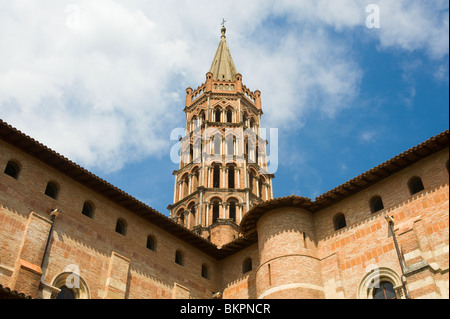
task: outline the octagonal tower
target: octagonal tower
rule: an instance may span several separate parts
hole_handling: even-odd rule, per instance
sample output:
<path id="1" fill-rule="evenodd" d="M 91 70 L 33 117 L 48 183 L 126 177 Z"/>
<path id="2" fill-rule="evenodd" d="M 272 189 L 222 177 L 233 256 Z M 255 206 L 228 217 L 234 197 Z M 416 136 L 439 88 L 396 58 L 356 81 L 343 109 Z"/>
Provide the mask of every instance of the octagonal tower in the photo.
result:
<path id="1" fill-rule="evenodd" d="M 273 198 L 272 187 L 273 174 L 267 172 L 266 140 L 261 138 L 260 123 L 262 112 L 260 90 L 252 91 L 242 83 L 242 75 L 236 70 L 226 39 L 226 28 L 222 26 L 220 41 L 210 69 L 206 74 L 206 81 L 195 89 L 187 88 L 185 108 L 186 118 L 186 135 L 180 139 L 181 145 L 179 170 L 174 171 L 175 181 L 173 205 L 169 205 L 170 216 L 180 224 L 198 233 L 220 247 L 236 238 L 239 234 L 239 224 L 245 214 L 256 203 Z"/>

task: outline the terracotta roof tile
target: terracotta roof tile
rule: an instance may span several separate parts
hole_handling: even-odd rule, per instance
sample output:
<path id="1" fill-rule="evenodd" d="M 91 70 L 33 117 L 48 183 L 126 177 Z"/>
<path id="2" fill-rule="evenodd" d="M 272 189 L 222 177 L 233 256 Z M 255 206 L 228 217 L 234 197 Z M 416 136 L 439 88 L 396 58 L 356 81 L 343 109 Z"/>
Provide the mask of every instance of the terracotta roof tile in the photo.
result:
<path id="1" fill-rule="evenodd" d="M 198 235 L 175 222 L 166 216 L 95 175 L 73 162 L 11 126 L 0 119 L 0 138 L 56 169 L 74 180 L 79 182 L 96 192 L 101 194 L 113 202 L 167 231 L 176 237 L 217 259 L 221 259 L 256 242 L 256 238 L 253 233 L 257 220 L 265 211 L 279 207 L 300 207 L 315 212 L 372 185 L 377 182 L 424 158 L 449 146 L 449 134 L 448 130 L 414 147 L 318 197 L 313 202 L 311 199 L 294 195 L 278 198 L 263 202 L 253 207 L 244 217 L 241 223 L 241 228 L 246 237 L 241 237 L 219 249 L 215 245 Z"/>
<path id="2" fill-rule="evenodd" d="M 28 296 L 15 290 L 13 290 L 8 287 L 4 286 L 0 284 L 0 299 L 32 299 L 32 297 L 30 296 Z"/>
<path id="3" fill-rule="evenodd" d="M 287 207 L 291 206 L 305 209 L 313 213 L 318 211 L 354 194 L 407 167 L 437 152 L 449 147 L 449 130 L 445 131 L 410 149 L 375 167 L 364 173 L 341 185 L 319 196 L 313 201 L 307 198 L 294 195 L 279 198 L 263 202 L 252 207 L 248 213 L 246 214 L 241 222 L 241 228 L 244 234 L 250 236 L 255 230 L 257 220 L 267 211 L 279 207 Z"/>

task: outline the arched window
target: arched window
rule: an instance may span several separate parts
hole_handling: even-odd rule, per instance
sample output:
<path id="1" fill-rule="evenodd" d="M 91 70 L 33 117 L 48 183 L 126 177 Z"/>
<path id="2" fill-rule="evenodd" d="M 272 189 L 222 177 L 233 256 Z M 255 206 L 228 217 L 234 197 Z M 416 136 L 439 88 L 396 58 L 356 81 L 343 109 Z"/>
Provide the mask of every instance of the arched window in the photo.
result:
<path id="1" fill-rule="evenodd" d="M 215 122 L 221 122 L 220 117 L 221 119 L 221 111 L 220 109 L 216 109 L 215 112 Z"/>
<path id="2" fill-rule="evenodd" d="M 199 170 L 197 167 L 194 171 L 193 176 L 193 191 L 195 192 L 197 189 L 199 185 Z"/>
<path id="3" fill-rule="evenodd" d="M 235 188 L 235 171 L 234 166 L 229 166 L 228 169 L 228 188 L 232 188 L 231 189 Z"/>
<path id="4" fill-rule="evenodd" d="M 199 115 L 199 117 L 201 120 L 200 124 L 202 125 L 205 121 L 205 112 L 202 110 Z"/>
<path id="5" fill-rule="evenodd" d="M 413 195 L 425 189 L 424 188 L 422 181 L 420 177 L 414 176 L 416 177 L 411 178 L 409 182 L 408 181 L 408 185 L 410 192 L 410 194 Z"/>
<path id="6" fill-rule="evenodd" d="M 116 226 L 115 231 L 120 234 L 124 236 L 126 235 L 126 224 L 124 220 L 120 219 L 118 219 L 116 223 Z"/>
<path id="7" fill-rule="evenodd" d="M 380 196 L 374 196 L 370 201 L 371 214 L 372 213 L 374 213 L 383 209 L 384 209 L 384 206 L 382 200 Z"/>
<path id="8" fill-rule="evenodd" d="M 205 264 L 203 264 L 201 268 L 201 276 L 206 279 L 209 279 L 209 267 Z"/>
<path id="9" fill-rule="evenodd" d="M 183 193 L 183 197 L 185 197 L 189 195 L 189 175 L 187 174 L 185 174 L 182 178 Z"/>
<path id="10" fill-rule="evenodd" d="M 246 258 L 243 263 L 243 272 L 244 274 L 252 270 L 252 259 L 250 258 Z"/>
<path id="11" fill-rule="evenodd" d="M 334 217 L 334 227 L 335 231 L 336 231 L 345 227 L 346 227 L 346 220 L 344 214 L 340 213 Z"/>
<path id="12" fill-rule="evenodd" d="M 90 218 L 93 218 L 93 214 L 94 208 L 93 210 L 93 205 L 88 202 L 83 203 L 82 214 Z"/>
<path id="13" fill-rule="evenodd" d="M 67 266 L 66 269 L 67 271 L 58 275 L 53 281 L 52 286 L 60 289 L 59 293 L 52 293 L 51 298 L 54 299 L 90 299 L 89 290 L 87 284 L 79 274 L 78 266 L 72 264 Z"/>
<path id="14" fill-rule="evenodd" d="M 58 188 L 56 184 L 52 182 L 49 182 L 46 187 L 45 192 L 46 195 L 54 199 L 56 199 L 58 191 Z"/>
<path id="15" fill-rule="evenodd" d="M 236 222 L 236 203 L 233 201 L 229 203 L 229 218 L 233 220 L 233 222 Z"/>
<path id="16" fill-rule="evenodd" d="M 249 184 L 248 182 L 250 190 L 252 193 L 253 191 L 253 184 L 254 174 L 251 172 L 249 172 Z"/>
<path id="17" fill-rule="evenodd" d="M 177 215 L 178 219 L 178 224 L 184 226 L 185 224 L 185 214 L 184 209 L 180 209 L 182 210 L 179 210 Z"/>
<path id="18" fill-rule="evenodd" d="M 146 247 L 151 250 L 154 251 L 156 251 L 156 244 L 154 238 L 152 236 L 148 236 L 147 238 L 147 242 Z"/>
<path id="19" fill-rule="evenodd" d="M 225 140 L 227 151 L 226 149 L 226 154 L 231 156 L 234 155 L 234 146 L 236 137 L 231 135 L 228 135 Z"/>
<path id="20" fill-rule="evenodd" d="M 220 166 L 214 166 L 213 171 L 213 188 L 219 188 L 220 186 Z"/>
<path id="21" fill-rule="evenodd" d="M 255 163 L 258 164 L 259 156 L 259 148 L 260 147 L 256 146 L 255 155 Z"/>
<path id="22" fill-rule="evenodd" d="M 227 123 L 232 123 L 232 111 L 233 110 L 229 109 L 227 111 Z"/>
<path id="23" fill-rule="evenodd" d="M 19 166 L 16 162 L 10 161 L 9 161 L 6 166 L 4 172 L 6 174 L 16 179 L 18 178 L 18 175 L 20 170 Z"/>
<path id="24" fill-rule="evenodd" d="M 188 225 L 189 228 L 195 225 L 196 215 L 196 213 L 195 204 L 191 204 L 189 208 L 190 216 L 191 214 L 190 223 L 192 225 Z"/>
<path id="25" fill-rule="evenodd" d="M 214 143 L 214 155 L 220 155 L 221 153 L 221 146 L 222 138 L 220 134 L 216 134 L 213 141 Z"/>
<path id="26" fill-rule="evenodd" d="M 391 282 L 387 281 L 384 281 L 380 282 L 379 287 L 373 289 L 373 299 L 397 299 L 396 293 L 394 287 L 394 286 Z"/>
<path id="27" fill-rule="evenodd" d="M 192 120 L 192 130 L 194 130 L 198 127 L 199 119 L 198 121 L 197 116 L 194 116 Z"/>
<path id="28" fill-rule="evenodd" d="M 184 266 L 184 258 L 183 254 L 179 251 L 177 250 L 175 254 L 175 263 L 179 265 Z"/>
<path id="29" fill-rule="evenodd" d="M 258 192 L 259 192 L 258 196 L 261 198 L 262 198 L 263 190 L 263 183 L 262 179 L 259 179 L 258 182 Z"/>
<path id="30" fill-rule="evenodd" d="M 76 299 L 74 291 L 66 286 L 62 286 L 60 289 L 60 292 L 56 295 L 56 299 Z"/>
<path id="31" fill-rule="evenodd" d="M 406 298 L 402 290 L 402 281 L 400 276 L 392 269 L 384 267 L 379 267 L 375 265 L 371 265 L 371 268 L 368 266 L 366 275 L 362 279 L 357 291 L 357 298 L 360 299 L 394 299 L 392 298 L 402 299 Z"/>
<path id="32" fill-rule="evenodd" d="M 219 207 L 220 203 L 218 201 L 214 201 L 216 202 L 213 202 L 213 221 L 211 222 L 215 223 L 219 217 Z"/>

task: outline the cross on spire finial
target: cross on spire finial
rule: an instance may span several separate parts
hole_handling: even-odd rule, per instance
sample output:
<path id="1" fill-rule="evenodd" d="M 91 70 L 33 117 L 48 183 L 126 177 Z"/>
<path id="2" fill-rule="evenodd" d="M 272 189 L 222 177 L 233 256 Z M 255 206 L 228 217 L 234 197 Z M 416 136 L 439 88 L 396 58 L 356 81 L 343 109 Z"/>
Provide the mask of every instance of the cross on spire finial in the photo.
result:
<path id="1" fill-rule="evenodd" d="M 221 31 L 222 35 L 221 38 L 225 39 L 226 28 L 225 25 L 226 20 L 223 18 L 221 25 L 222 25 Z"/>

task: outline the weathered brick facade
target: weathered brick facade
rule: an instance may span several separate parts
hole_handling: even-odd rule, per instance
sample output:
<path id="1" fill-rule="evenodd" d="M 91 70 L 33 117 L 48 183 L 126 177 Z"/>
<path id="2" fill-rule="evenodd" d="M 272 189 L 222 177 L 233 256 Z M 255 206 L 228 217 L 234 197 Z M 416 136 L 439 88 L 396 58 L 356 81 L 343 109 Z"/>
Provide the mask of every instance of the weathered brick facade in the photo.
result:
<path id="1" fill-rule="evenodd" d="M 180 170 L 173 174 L 177 177 L 170 219 L 154 210 L 0 120 L 0 286 L 36 298 L 54 298 L 68 287 L 74 298 L 103 298 L 156 299 L 187 298 L 210 299 L 214 297 L 240 299 L 273 298 L 364 298 L 373 298 L 381 282 L 393 285 L 396 298 L 406 298 L 402 284 L 402 275 L 410 298 L 448 298 L 449 218 L 448 131 L 436 136 L 315 199 L 294 196 L 272 199 L 270 174 L 262 174 L 268 179 L 262 184 L 248 184 L 248 162 L 237 166 L 235 186 L 232 190 L 222 178 L 222 189 L 211 186 L 212 170 L 203 169 L 197 177 L 192 163 L 180 164 Z M 236 93 L 222 94 L 239 110 L 237 99 L 242 98 L 242 86 L 240 77 L 235 84 Z M 222 204 L 218 220 L 213 220 L 211 198 L 220 198 Z M 400 262 L 386 216 L 394 217 L 394 232 L 400 251 Z M 214 83 L 211 79 L 202 89 L 202 94 L 213 96 Z M 229 197 L 236 199 L 238 203 L 234 218 L 230 218 Z M 259 93 L 255 97 L 250 106 L 261 110 Z M 56 186 L 56 194 L 45 193 L 49 181 Z M 416 189 L 413 182 L 420 179 L 423 188 Z M 192 105 L 190 98 L 194 91 L 188 89 L 187 104 Z M 219 173 L 226 174 L 228 167 L 224 165 Z M 84 211 L 85 202 L 89 204 L 91 211 Z M 262 185 L 265 193 L 256 188 Z M 374 204 L 377 197 L 382 200 Z"/>

